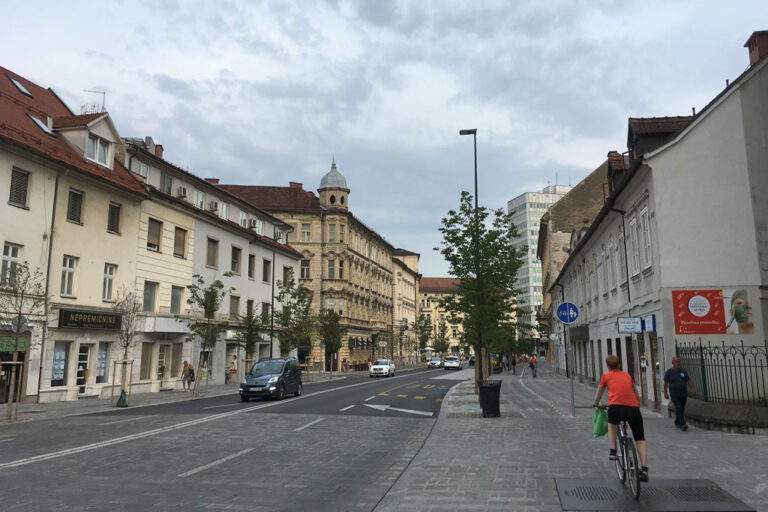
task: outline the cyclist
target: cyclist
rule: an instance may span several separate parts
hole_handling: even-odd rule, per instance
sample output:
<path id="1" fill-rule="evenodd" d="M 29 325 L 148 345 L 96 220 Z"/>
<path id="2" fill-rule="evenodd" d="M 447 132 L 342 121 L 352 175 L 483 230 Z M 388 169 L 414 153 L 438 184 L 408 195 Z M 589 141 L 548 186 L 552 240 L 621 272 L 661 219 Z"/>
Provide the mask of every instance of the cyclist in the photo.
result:
<path id="1" fill-rule="evenodd" d="M 610 446 L 609 460 L 614 460 L 618 458 L 616 449 L 617 433 L 617 427 L 620 421 L 626 420 L 630 426 L 635 440 L 642 467 L 640 474 L 640 481 L 648 481 L 647 454 L 647 447 L 644 435 L 643 421 L 639 406 L 638 393 L 631 375 L 619 369 L 619 358 L 615 355 L 608 355 L 605 360 L 609 371 L 602 375 L 594 401 L 596 407 L 600 406 L 600 400 L 606 388 L 608 389 L 609 402 L 608 417 L 608 435 Z"/>

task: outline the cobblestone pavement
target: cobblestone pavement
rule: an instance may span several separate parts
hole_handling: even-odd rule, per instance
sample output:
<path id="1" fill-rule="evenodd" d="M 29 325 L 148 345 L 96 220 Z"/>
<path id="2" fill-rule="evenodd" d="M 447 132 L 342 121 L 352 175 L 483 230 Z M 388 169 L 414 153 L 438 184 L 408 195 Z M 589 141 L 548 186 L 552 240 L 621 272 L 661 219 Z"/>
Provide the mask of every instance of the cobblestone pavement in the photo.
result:
<path id="1" fill-rule="evenodd" d="M 508 373 L 496 376 L 503 379 L 500 404 L 501 418 L 482 418 L 471 381 L 462 382 L 453 388 L 443 402 L 440 417 L 424 447 L 376 508 L 376 512 L 397 511 L 561 511 L 554 478 L 615 478 L 615 473 L 607 458 L 608 441 L 605 437 L 592 439 L 592 409 L 577 409 L 575 418 L 571 416 L 569 382 L 542 362 L 536 379 L 531 378 L 529 370 L 514 376 Z M 691 426 L 688 432 L 679 431 L 666 416 L 643 410 L 649 450 L 650 479 L 675 478 L 708 478 L 739 499 L 759 511 L 768 511 L 768 441 L 766 437 L 708 431 Z M 589 406 L 594 398 L 595 387 L 575 383 L 575 401 L 577 406 Z"/>

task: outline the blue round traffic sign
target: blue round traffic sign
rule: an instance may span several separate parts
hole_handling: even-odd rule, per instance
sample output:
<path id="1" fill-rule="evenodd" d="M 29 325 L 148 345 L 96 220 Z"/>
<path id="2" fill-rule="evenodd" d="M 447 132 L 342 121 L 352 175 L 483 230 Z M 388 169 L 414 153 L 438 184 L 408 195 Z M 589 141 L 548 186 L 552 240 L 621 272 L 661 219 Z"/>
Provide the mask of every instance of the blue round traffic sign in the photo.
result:
<path id="1" fill-rule="evenodd" d="M 579 313 L 578 309 L 576 305 L 570 302 L 563 302 L 557 307 L 556 314 L 559 320 L 564 323 L 567 324 L 573 323 L 578 317 Z"/>

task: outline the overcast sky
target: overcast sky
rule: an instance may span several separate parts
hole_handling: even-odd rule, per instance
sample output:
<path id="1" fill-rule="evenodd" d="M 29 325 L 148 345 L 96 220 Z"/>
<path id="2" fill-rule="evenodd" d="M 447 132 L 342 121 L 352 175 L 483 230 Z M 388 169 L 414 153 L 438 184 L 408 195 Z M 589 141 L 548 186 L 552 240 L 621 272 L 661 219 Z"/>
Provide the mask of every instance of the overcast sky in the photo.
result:
<path id="1" fill-rule="evenodd" d="M 0 64 L 45 87 L 52 87 L 76 113 L 82 104 L 101 102 L 101 96 L 84 90 L 106 91 L 106 106 L 121 136 L 150 136 L 164 146 L 166 159 L 202 177 L 218 177 L 225 183 L 283 186 L 295 180 L 314 192 L 334 157 L 351 190 L 350 210 L 392 244 L 421 254 L 420 270 L 424 276 L 445 276 L 449 270 L 438 253 L 440 218 L 457 206 L 461 190 L 474 190 L 472 137 L 459 137 L 459 128 L 478 128 L 479 203 L 497 209 L 516 196 L 554 183 L 575 184 L 601 163 L 609 150 L 626 151 L 627 118 L 690 114 L 692 107 L 701 108 L 749 66 L 745 42 L 753 31 L 768 29 L 768 8 L 765 1 L 462 1 L 243 1 L 73 2 L 5 1 L 0 26 L 3 36 Z"/>

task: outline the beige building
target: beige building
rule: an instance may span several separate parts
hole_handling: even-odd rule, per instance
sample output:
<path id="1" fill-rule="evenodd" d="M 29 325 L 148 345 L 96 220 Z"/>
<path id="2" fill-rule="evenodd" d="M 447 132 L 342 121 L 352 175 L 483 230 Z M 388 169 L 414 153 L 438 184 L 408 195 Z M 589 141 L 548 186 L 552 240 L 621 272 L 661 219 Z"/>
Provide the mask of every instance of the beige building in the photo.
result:
<path id="1" fill-rule="evenodd" d="M 299 282 L 313 292 L 313 309 L 327 308 L 339 314 L 346 331 L 338 357 L 339 361 L 346 360 L 351 367 L 364 368 L 370 358 L 395 356 L 395 341 L 399 331 L 395 322 L 395 302 L 393 295 L 396 284 L 393 256 L 396 249 L 379 234 L 359 220 L 349 209 L 350 190 L 345 179 L 338 171 L 334 161 L 329 172 L 322 178 L 317 195 L 304 189 L 302 184 L 291 182 L 288 187 L 277 187 L 238 185 L 220 185 L 223 189 L 272 214 L 294 228 L 288 237 L 288 244 L 301 253 Z M 330 368 L 330 361 L 326 361 L 323 352 L 316 341 L 311 351 L 301 348 L 298 355 L 303 360 L 309 356 L 316 368 Z"/>
<path id="2" fill-rule="evenodd" d="M 457 354 L 461 352 L 460 342 L 463 329 L 461 321 L 454 323 L 450 322 L 449 315 L 440 305 L 440 301 L 444 296 L 455 293 L 458 287 L 459 280 L 455 278 L 435 277 L 421 277 L 419 289 L 419 302 L 420 312 L 426 316 L 432 328 L 433 338 L 443 323 L 447 326 L 447 334 L 450 341 L 450 353 Z M 427 351 L 431 352 L 431 346 Z"/>
<path id="3" fill-rule="evenodd" d="M 419 254 L 402 249 L 397 249 L 393 252 L 394 278 L 393 287 L 395 327 L 397 336 L 395 356 L 401 363 L 416 364 L 418 360 L 418 344 L 413 328 L 418 316 L 418 307 L 419 287 L 421 276 L 418 272 L 418 266 Z"/>

